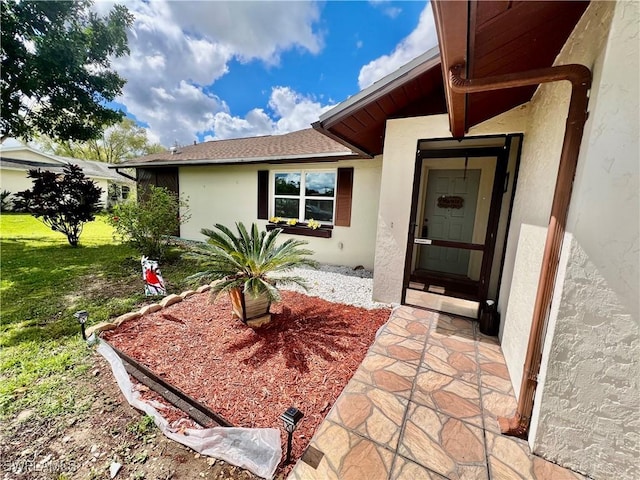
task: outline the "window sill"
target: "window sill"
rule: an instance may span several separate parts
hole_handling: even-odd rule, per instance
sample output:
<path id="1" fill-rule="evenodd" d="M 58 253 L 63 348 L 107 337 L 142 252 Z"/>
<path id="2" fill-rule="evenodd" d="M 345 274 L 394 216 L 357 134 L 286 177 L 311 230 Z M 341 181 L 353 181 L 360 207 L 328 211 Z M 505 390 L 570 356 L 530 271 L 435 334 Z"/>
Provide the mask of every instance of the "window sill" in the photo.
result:
<path id="1" fill-rule="evenodd" d="M 323 226 L 314 230 L 304 224 L 299 224 L 294 226 L 283 224 L 268 223 L 266 226 L 266 231 L 271 231 L 277 228 L 282 229 L 283 233 L 294 235 L 315 237 L 324 238 L 331 238 L 333 226 Z"/>

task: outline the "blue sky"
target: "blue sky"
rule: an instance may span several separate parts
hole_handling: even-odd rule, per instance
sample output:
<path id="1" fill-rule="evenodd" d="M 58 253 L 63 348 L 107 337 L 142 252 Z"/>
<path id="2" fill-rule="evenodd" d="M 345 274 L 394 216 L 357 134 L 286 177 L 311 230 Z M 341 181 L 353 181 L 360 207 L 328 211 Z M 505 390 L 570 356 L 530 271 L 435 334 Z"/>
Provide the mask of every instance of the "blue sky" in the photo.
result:
<path id="1" fill-rule="evenodd" d="M 113 66 L 128 82 L 116 104 L 149 130 L 150 137 L 166 146 L 206 140 L 284 133 L 308 127 L 320 114 L 436 45 L 436 36 L 430 4 L 422 1 L 402 2 L 385 1 L 271 2 L 154 1 L 126 0 L 125 4 L 135 16 L 135 22 L 129 36 L 130 56 L 113 60 Z M 99 13 L 106 13 L 113 4 L 99 1 L 95 6 Z"/>

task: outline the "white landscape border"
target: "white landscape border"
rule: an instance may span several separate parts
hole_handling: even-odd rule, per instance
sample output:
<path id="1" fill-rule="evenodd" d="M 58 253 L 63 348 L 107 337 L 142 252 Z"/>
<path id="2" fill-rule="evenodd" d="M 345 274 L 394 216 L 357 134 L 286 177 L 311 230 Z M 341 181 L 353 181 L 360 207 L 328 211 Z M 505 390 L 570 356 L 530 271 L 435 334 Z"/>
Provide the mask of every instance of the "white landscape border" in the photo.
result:
<path id="1" fill-rule="evenodd" d="M 140 398 L 140 394 L 134 389 L 128 374 L 121 359 L 106 342 L 98 340 L 97 351 L 110 363 L 113 374 L 120 389 L 130 405 L 152 417 L 155 423 L 165 436 L 186 446 L 203 455 L 214 457 L 248 470 L 262 478 L 269 479 L 273 477 L 282 457 L 282 452 L 280 440 L 280 430 L 273 428 L 257 428 L 217 427 L 205 429 L 187 429 L 180 431 L 173 430 L 168 421 L 151 405 Z M 88 342 L 96 341 L 92 335 Z"/>

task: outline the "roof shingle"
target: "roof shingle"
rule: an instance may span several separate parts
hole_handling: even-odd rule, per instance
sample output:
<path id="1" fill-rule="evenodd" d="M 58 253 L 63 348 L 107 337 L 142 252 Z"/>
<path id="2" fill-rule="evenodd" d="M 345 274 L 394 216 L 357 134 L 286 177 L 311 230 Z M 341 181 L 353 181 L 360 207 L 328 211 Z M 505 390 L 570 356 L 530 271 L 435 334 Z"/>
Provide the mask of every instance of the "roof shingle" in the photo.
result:
<path id="1" fill-rule="evenodd" d="M 306 129 L 281 135 L 263 136 L 203 142 L 199 144 L 180 147 L 173 153 L 169 151 L 152 154 L 122 162 L 116 166 L 121 167 L 140 166 L 157 164 L 161 165 L 170 164 L 209 163 L 247 163 L 258 161 L 280 160 L 290 158 L 312 158 L 342 156 L 347 157 L 360 157 L 356 153 L 339 143 L 312 129 Z"/>

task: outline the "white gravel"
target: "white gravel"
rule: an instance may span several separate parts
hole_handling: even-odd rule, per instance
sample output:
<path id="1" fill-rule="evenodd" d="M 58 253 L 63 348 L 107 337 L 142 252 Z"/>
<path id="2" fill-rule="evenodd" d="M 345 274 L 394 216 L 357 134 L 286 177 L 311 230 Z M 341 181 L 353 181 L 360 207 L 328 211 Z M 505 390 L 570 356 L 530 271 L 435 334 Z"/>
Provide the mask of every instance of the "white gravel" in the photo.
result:
<path id="1" fill-rule="evenodd" d="M 350 267 L 327 265 L 321 265 L 316 269 L 301 267 L 288 272 L 288 276 L 298 276 L 305 279 L 308 289 L 306 293 L 311 296 L 316 296 L 332 302 L 352 305 L 369 309 L 391 307 L 391 305 L 372 301 L 373 273 L 362 268 L 355 270 Z M 288 285 L 281 288 L 305 293 L 303 288 Z"/>

